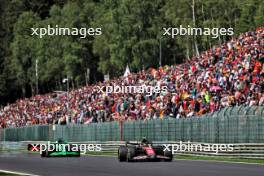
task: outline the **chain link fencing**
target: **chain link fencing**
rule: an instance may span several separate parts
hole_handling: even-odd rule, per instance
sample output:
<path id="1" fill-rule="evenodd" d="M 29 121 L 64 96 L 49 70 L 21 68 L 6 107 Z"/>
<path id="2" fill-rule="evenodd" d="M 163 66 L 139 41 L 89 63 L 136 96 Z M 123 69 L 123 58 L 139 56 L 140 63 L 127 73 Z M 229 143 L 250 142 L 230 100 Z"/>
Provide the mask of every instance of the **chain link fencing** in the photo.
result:
<path id="1" fill-rule="evenodd" d="M 220 143 L 264 143 L 264 107 L 253 106 L 253 107 L 240 106 L 234 107 L 225 108 L 217 112 L 204 115 L 200 117 L 186 118 L 179 119 L 169 118 L 144 121 L 128 121 L 121 123 L 118 122 L 95 123 L 84 125 L 85 124 L 55 125 L 42 125 L 14 128 L 0 129 L 0 141 L 39 141 L 56 140 L 60 138 L 69 141 L 116 141 L 139 140 L 144 137 L 152 141 L 186 141 L 197 142 Z"/>

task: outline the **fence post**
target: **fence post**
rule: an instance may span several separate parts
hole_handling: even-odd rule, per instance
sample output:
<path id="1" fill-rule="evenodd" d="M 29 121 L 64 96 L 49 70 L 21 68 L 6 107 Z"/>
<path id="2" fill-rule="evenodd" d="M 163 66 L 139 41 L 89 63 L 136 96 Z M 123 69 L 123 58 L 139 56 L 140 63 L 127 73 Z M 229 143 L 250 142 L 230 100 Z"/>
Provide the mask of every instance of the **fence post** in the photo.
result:
<path id="1" fill-rule="evenodd" d="M 51 124 L 53 125 L 49 125 L 48 128 L 48 136 L 47 140 L 51 141 L 55 140 L 53 138 L 53 131 L 57 130 L 56 129 L 56 128 L 55 124 Z"/>
<path id="2" fill-rule="evenodd" d="M 123 121 L 121 120 L 119 121 L 120 135 L 120 141 L 123 141 Z"/>
<path id="3" fill-rule="evenodd" d="M 0 141 L 4 141 L 2 140 L 3 134 L 3 129 L 0 129 Z"/>

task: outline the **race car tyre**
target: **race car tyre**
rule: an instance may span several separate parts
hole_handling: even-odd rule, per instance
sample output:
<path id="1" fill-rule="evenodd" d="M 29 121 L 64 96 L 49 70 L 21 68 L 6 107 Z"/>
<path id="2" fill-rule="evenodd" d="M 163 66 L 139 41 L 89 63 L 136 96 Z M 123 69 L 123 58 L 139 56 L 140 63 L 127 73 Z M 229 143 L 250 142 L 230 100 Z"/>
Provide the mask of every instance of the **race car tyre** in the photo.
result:
<path id="1" fill-rule="evenodd" d="M 127 152 L 127 147 L 124 146 L 120 146 L 118 150 L 118 158 L 120 162 L 123 162 L 127 161 L 127 156 L 128 150 Z"/>
<path id="2" fill-rule="evenodd" d="M 133 159 L 136 155 L 136 148 L 134 147 L 128 147 L 127 157 L 127 161 L 129 162 L 133 161 Z"/>
<path id="3" fill-rule="evenodd" d="M 164 154 L 163 149 L 163 147 L 161 146 L 155 146 L 154 148 L 153 146 L 154 152 L 155 150 L 156 155 L 163 155 Z"/>
<path id="4" fill-rule="evenodd" d="M 164 156 L 170 158 L 168 159 L 163 160 L 167 162 L 173 161 L 172 160 L 173 158 L 172 151 L 166 151 L 168 150 L 164 151 Z"/>
<path id="5" fill-rule="evenodd" d="M 81 156 L 81 152 L 79 150 L 78 153 L 77 157 L 80 157 Z"/>
<path id="6" fill-rule="evenodd" d="M 42 157 L 48 157 L 48 151 L 46 150 L 44 151 L 42 151 L 41 156 Z"/>

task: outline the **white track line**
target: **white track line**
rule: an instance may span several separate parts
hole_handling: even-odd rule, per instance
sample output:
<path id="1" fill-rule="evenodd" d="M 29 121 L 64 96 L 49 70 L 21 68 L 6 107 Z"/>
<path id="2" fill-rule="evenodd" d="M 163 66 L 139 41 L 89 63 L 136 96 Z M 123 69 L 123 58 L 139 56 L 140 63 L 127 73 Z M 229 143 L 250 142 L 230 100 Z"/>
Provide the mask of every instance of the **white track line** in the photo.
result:
<path id="1" fill-rule="evenodd" d="M 26 176 L 40 176 L 38 175 L 32 174 L 20 172 L 13 171 L 3 170 L 0 169 L 0 173 L 1 172 L 9 174 L 23 175 Z"/>

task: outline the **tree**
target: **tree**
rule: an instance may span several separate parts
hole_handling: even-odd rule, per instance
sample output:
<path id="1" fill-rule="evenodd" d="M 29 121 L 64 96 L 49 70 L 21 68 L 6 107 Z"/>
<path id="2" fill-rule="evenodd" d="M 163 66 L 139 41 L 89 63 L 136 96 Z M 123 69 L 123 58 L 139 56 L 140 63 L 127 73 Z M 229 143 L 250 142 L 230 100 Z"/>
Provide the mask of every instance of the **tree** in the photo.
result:
<path id="1" fill-rule="evenodd" d="M 51 0 L 47 1 L 41 0 L 16 0 L 8 1 L 0 0 L 0 95 L 1 103 L 11 102 L 22 96 L 30 96 L 35 94 L 36 75 L 36 60 L 38 60 L 38 69 L 40 93 L 48 92 L 62 87 L 61 82 L 63 78 L 70 77 L 70 86 L 74 87 L 84 85 L 87 69 L 90 69 L 90 82 L 95 82 L 102 79 L 104 74 L 109 73 L 113 76 L 121 76 L 128 63 L 133 72 L 152 67 L 159 67 L 160 54 L 162 58 L 162 65 L 180 63 L 185 59 L 189 59 L 194 55 L 199 55 L 199 51 L 207 50 L 214 45 L 218 45 L 230 39 L 230 36 L 221 36 L 214 38 L 210 36 L 188 35 L 172 38 L 163 35 L 163 27 L 182 27 L 219 28 L 234 28 L 235 35 L 263 26 L 263 12 L 264 4 L 262 0 L 236 0 L 232 1 L 222 0 L 154 0 L 105 0 L 101 1 L 89 0 Z M 102 28 L 102 36 L 88 36 L 83 39 L 78 36 L 46 36 L 42 38 L 30 35 L 32 27 L 47 27 L 48 25 L 72 28 Z"/>
<path id="2" fill-rule="evenodd" d="M 34 62 L 35 55 L 34 57 L 34 52 L 32 52 L 32 48 L 34 48 L 34 38 L 31 37 L 31 27 L 34 26 L 35 22 L 41 19 L 38 16 L 32 12 L 23 12 L 25 13 L 21 14 L 17 22 L 14 27 L 14 36 L 15 34 L 14 40 L 11 45 L 12 51 L 12 67 L 11 67 L 13 72 L 16 76 L 18 85 L 21 86 L 23 98 L 24 97 L 26 96 L 26 89 L 29 84 L 31 88 L 31 93 L 34 89 L 34 81 L 35 83 L 34 74 L 34 66 L 35 60 Z"/>

